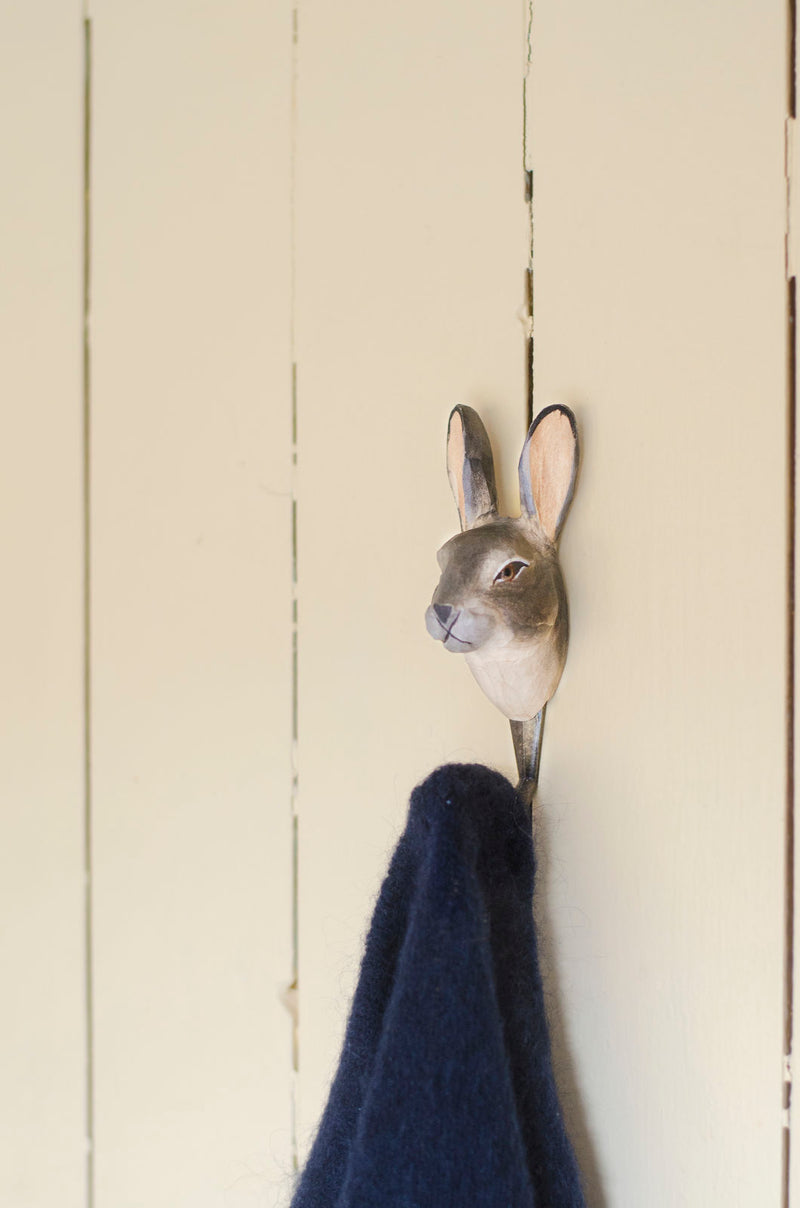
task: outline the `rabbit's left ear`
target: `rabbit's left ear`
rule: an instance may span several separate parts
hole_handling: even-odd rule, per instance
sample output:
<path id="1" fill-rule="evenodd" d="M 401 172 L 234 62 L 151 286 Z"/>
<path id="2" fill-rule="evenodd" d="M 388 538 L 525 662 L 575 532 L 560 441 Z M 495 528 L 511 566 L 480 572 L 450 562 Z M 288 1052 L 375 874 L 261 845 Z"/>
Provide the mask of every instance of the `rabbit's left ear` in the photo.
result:
<path id="1" fill-rule="evenodd" d="M 547 537 L 555 543 L 561 530 L 573 495 L 578 463 L 578 448 L 577 427 L 574 415 L 567 406 L 553 405 L 541 411 L 530 427 L 523 449 L 519 466 L 521 504 L 523 512 L 536 519 Z"/>
<path id="2" fill-rule="evenodd" d="M 478 520 L 491 517 L 497 512 L 497 499 L 492 451 L 488 435 L 478 413 L 467 405 L 458 405 L 452 411 L 449 419 L 447 441 L 447 464 L 448 476 L 459 513 L 462 531 L 472 527 Z"/>

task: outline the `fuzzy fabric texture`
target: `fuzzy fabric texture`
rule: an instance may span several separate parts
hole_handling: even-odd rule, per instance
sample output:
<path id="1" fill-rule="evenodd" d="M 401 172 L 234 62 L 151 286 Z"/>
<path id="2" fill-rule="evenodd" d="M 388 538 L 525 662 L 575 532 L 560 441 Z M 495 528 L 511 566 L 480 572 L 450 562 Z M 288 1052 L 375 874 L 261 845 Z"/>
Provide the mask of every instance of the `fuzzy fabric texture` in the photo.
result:
<path id="1" fill-rule="evenodd" d="M 481 765 L 449 765 L 436 770 L 412 795 L 407 825 L 395 851 L 374 912 L 339 1065 L 314 1144 L 292 1200 L 292 1208 L 584 1208 L 579 1172 L 564 1126 L 553 1075 L 532 911 L 534 860 L 528 811 L 506 779 Z"/>

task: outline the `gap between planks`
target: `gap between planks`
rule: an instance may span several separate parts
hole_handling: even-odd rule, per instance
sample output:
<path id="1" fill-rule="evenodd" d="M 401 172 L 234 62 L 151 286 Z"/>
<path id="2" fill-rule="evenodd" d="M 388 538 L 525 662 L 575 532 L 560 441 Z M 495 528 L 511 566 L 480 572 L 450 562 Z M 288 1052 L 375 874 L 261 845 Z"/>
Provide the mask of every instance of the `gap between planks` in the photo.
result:
<path id="1" fill-rule="evenodd" d="M 86 1192 L 87 1208 L 94 1208 L 95 1196 L 94 1144 L 95 1136 L 94 1063 L 93 906 L 92 813 L 92 750 L 91 563 L 91 267 L 92 35 L 92 20 L 84 14 L 83 24 L 82 270 L 82 411 L 83 443 L 82 487 L 83 495 L 83 692 L 84 846 L 85 1004 L 85 1032 L 86 1066 L 85 1098 Z"/>

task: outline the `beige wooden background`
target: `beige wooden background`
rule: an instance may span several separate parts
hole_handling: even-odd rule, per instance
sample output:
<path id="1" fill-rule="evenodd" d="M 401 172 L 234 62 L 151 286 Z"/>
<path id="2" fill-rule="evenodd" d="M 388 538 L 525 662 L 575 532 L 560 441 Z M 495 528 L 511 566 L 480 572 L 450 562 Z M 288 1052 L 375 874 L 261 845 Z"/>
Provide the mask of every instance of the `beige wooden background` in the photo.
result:
<path id="1" fill-rule="evenodd" d="M 0 786 L 0 1208 L 156 1208 L 287 1205 L 294 1164 L 306 1154 L 334 1067 L 368 916 L 413 785 L 442 760 L 477 759 L 513 771 L 507 729 L 458 663 L 427 638 L 421 618 L 436 581 L 435 549 L 456 527 L 442 461 L 447 412 L 458 400 L 480 408 L 494 438 L 508 508 L 528 409 L 526 273 L 533 264 L 534 406 L 566 401 L 578 413 L 585 453 L 580 483 L 562 545 L 574 626 L 567 674 L 548 715 L 537 822 L 540 920 L 561 1092 L 593 1208 L 800 1205 L 800 1138 L 787 1161 L 786 1012 L 792 1000 L 787 938 L 792 653 L 787 630 L 792 432 L 786 265 L 789 20 L 777 0 L 680 0 L 668 6 L 480 0 L 160 2 L 32 0 L 0 6 L 1 328 L 0 526 L 4 564 Z"/>

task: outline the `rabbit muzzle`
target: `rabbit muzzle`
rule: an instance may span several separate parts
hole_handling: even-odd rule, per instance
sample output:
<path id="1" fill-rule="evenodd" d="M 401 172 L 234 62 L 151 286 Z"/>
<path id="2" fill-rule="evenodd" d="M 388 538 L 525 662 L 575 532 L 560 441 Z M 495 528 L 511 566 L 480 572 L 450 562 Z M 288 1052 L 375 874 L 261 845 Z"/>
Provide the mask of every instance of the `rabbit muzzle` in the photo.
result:
<path id="1" fill-rule="evenodd" d="M 478 649 L 486 642 L 493 628 L 492 620 L 487 615 L 465 607 L 460 607 L 447 603 L 433 602 L 426 611 L 425 618 L 427 631 L 434 639 L 442 642 L 445 649 L 451 652 L 464 653 Z"/>

